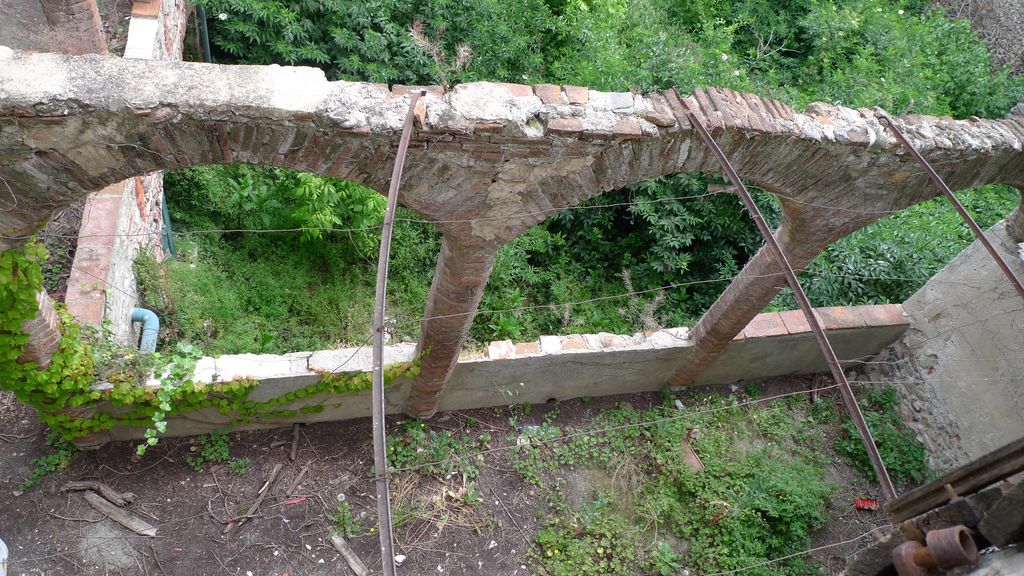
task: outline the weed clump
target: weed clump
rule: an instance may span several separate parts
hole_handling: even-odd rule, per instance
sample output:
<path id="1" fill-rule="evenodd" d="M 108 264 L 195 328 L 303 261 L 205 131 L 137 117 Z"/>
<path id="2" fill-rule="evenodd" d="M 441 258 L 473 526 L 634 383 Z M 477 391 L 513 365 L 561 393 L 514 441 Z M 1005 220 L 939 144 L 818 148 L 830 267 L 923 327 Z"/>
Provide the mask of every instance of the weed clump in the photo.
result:
<path id="1" fill-rule="evenodd" d="M 897 483 L 922 482 L 928 474 L 927 454 L 923 446 L 906 426 L 896 409 L 900 401 L 898 393 L 891 385 L 871 390 L 860 403 L 866 421 L 887 470 L 892 480 Z M 855 468 L 871 479 L 877 478 L 863 444 L 852 420 L 846 419 L 843 424 L 843 435 L 837 443 L 836 448 Z"/>

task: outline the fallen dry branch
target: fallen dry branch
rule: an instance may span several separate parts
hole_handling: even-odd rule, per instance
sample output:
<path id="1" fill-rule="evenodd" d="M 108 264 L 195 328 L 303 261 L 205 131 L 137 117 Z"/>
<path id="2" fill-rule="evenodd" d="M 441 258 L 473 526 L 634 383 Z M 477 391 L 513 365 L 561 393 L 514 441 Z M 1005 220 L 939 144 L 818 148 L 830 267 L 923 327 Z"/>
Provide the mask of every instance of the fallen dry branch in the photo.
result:
<path id="1" fill-rule="evenodd" d="M 289 456 L 289 461 L 294 462 L 295 458 L 296 458 L 300 434 L 300 427 L 301 425 L 297 423 L 293 427 L 293 437 L 290 451 Z"/>
<path id="2" fill-rule="evenodd" d="M 301 482 L 308 470 L 310 464 L 306 464 L 298 473 L 286 492 L 285 491 L 285 496 L 288 497 L 292 495 Z"/>
<path id="3" fill-rule="evenodd" d="M 337 534 L 332 534 L 331 539 L 331 543 L 342 556 L 352 571 L 358 576 L 368 576 L 369 570 L 361 560 L 343 537 Z"/>
<path id="4" fill-rule="evenodd" d="M 123 507 L 130 503 L 134 500 L 135 495 L 130 492 L 126 492 L 122 493 L 115 490 L 105 483 L 96 481 L 68 481 L 59 488 L 61 492 L 90 490 L 98 493 L 110 502 L 119 507 Z"/>
<path id="5" fill-rule="evenodd" d="M 83 498 L 95 509 L 109 518 L 140 535 L 154 537 L 156 536 L 157 529 L 139 518 L 116 506 L 98 494 L 90 490 L 86 490 L 83 494 Z"/>
<path id="6" fill-rule="evenodd" d="M 249 508 L 247 512 L 241 516 L 234 519 L 223 529 L 222 534 L 226 534 L 231 531 L 235 525 L 241 526 L 250 518 L 254 516 L 256 511 L 270 491 L 270 489 L 276 480 L 284 464 L 277 463 L 275 466 L 268 479 L 261 489 L 257 498 Z"/>

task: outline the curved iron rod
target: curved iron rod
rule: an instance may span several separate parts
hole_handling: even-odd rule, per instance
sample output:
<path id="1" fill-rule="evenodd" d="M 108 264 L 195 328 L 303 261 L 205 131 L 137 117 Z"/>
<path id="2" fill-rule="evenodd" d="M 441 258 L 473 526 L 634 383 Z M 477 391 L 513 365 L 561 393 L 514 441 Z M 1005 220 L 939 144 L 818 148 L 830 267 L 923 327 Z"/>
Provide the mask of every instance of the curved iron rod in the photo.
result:
<path id="1" fill-rule="evenodd" d="M 394 550 L 387 470 L 383 369 L 383 339 L 387 277 L 392 233 L 398 193 L 415 115 L 415 108 L 420 96 L 425 95 L 425 90 L 410 93 L 410 104 L 401 135 L 389 186 L 377 270 L 374 319 L 373 324 L 372 395 L 373 445 L 379 531 L 382 560 L 382 571 L 385 576 L 395 576 L 397 572 Z"/>

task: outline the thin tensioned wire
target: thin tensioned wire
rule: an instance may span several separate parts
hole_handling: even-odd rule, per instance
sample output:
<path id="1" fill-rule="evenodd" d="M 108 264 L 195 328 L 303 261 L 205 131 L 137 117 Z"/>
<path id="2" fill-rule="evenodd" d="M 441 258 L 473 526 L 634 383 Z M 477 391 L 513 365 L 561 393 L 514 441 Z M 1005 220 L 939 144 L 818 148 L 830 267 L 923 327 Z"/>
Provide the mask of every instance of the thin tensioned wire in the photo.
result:
<path id="1" fill-rule="evenodd" d="M 702 576 L 726 576 L 745 572 L 757 568 L 813 553 L 819 551 L 849 544 L 859 541 L 868 536 L 876 534 L 879 530 L 883 530 L 895 527 L 890 524 L 885 524 L 874 528 L 854 538 L 838 542 L 828 544 L 812 548 L 773 559 L 753 564 L 740 568 L 706 574 Z"/>
<path id="2" fill-rule="evenodd" d="M 435 219 L 395 218 L 396 221 L 424 224 L 454 224 L 506 220 L 517 217 L 527 217 L 578 210 L 587 210 L 659 204 L 704 198 L 724 194 L 733 195 L 732 190 L 717 190 L 699 194 L 593 205 L 577 204 L 560 206 L 528 212 L 523 212 L 512 215 L 493 216 L 459 219 Z M 187 236 L 211 233 L 290 233 L 311 231 L 330 232 L 362 232 L 381 229 L 381 224 L 371 226 L 347 228 L 323 227 L 296 227 L 276 229 L 241 228 L 219 229 L 207 229 L 172 232 L 176 236 Z M 791 197 L 774 194 L 778 198 L 809 206 L 831 210 L 862 214 L 895 214 L 907 208 L 875 210 L 866 210 L 815 203 Z M 138 233 L 72 235 L 46 235 L 52 238 L 68 238 L 137 237 L 162 234 L 155 232 L 142 232 Z M 31 238 L 35 235 L 0 236 L 0 238 L 11 240 L 23 240 Z"/>
<path id="3" fill-rule="evenodd" d="M 685 287 L 708 284 L 730 282 L 741 277 L 746 279 L 775 277 L 782 276 L 781 272 L 762 275 L 748 275 L 738 274 L 726 277 L 669 284 L 648 289 L 628 291 L 610 295 L 600 296 L 582 300 L 547 304 L 541 304 L 499 309 L 489 309 L 467 312 L 420 317 L 413 319 L 400 320 L 397 324 L 403 326 L 426 321 L 473 315 L 477 316 L 536 310 L 555 309 L 578 305 L 625 298 Z M 1006 284 L 1002 282 L 948 281 L 949 283 L 976 286 L 999 285 Z M 926 282 L 930 278 L 915 278 L 883 277 L 871 276 L 862 278 Z M 860 278 L 854 275 L 840 275 L 811 272 L 806 273 L 827 277 Z"/>

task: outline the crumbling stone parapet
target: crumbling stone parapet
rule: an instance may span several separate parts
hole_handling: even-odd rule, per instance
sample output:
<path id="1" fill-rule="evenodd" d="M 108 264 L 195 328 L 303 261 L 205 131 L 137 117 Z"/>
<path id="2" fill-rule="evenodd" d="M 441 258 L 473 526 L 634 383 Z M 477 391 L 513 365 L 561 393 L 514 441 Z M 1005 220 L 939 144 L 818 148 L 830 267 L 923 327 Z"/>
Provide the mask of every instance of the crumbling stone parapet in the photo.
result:
<path id="1" fill-rule="evenodd" d="M 0 49 L 0 196 L 12 189 L 18 201 L 0 212 L 0 247 L 14 246 L 52 213 L 88 193 L 131 176 L 200 164 L 243 162 L 292 168 L 352 180 L 385 192 L 412 87 L 328 81 L 320 69 L 272 66 L 232 66 L 19 53 Z M 421 415 L 432 413 L 465 337 L 499 247 L 554 214 L 615 188 L 679 172 L 718 172 L 719 165 L 686 122 L 674 119 L 663 94 L 605 93 L 571 86 L 469 83 L 446 90 L 427 86 L 405 170 L 400 202 L 437 227 L 445 238 L 419 347 L 426 355 L 408 410 Z M 741 177 L 783 198 L 785 220 L 779 236 L 795 266 L 804 267 L 823 247 L 884 215 L 939 195 L 925 176 L 878 120 L 879 111 L 817 104 L 800 113 L 779 102 L 728 90 L 702 89 L 682 99 L 702 118 Z M 1018 115 L 1000 120 L 957 120 L 921 116 L 897 119 L 901 129 L 955 190 L 992 182 L 1024 184 L 1024 147 Z M 770 255 L 761 251 L 695 329 L 700 367 L 708 365 L 722 343 L 733 339 L 781 287 L 781 279 L 762 277 L 776 271 Z"/>

